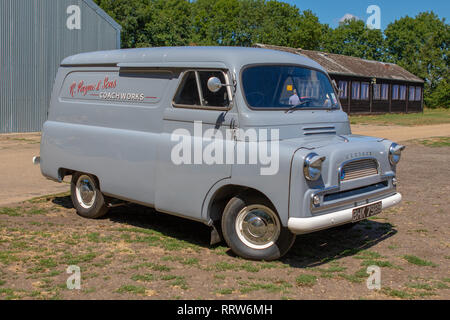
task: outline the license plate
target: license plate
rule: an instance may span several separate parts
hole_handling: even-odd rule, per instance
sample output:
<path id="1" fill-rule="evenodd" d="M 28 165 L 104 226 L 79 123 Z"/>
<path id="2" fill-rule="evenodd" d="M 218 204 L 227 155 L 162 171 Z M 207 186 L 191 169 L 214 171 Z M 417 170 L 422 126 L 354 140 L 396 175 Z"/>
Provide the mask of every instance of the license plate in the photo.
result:
<path id="1" fill-rule="evenodd" d="M 381 213 L 382 209 L 382 203 L 381 201 L 369 205 L 353 209 L 352 214 L 352 221 L 354 222 L 366 219 L 377 214 Z"/>

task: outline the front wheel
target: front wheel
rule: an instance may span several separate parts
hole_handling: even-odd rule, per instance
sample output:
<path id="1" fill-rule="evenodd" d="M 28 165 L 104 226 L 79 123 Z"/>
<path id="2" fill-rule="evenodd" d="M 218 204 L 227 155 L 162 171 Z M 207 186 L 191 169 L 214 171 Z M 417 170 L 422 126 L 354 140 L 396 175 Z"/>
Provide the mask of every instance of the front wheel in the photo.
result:
<path id="1" fill-rule="evenodd" d="M 239 195 L 230 200 L 224 210 L 222 218 L 222 230 L 224 238 L 230 248 L 238 255 L 244 258 L 254 260 L 263 260 L 268 261 L 277 259 L 285 255 L 295 241 L 295 235 L 291 233 L 288 229 L 282 226 L 278 215 L 270 202 L 265 197 L 249 195 Z"/>
<path id="2" fill-rule="evenodd" d="M 77 172 L 72 175 L 71 186 L 71 196 L 72 202 L 78 214 L 83 217 L 93 219 L 102 217 L 107 213 L 108 209 L 103 196 L 99 188 L 98 180 L 94 176 L 87 174 Z"/>

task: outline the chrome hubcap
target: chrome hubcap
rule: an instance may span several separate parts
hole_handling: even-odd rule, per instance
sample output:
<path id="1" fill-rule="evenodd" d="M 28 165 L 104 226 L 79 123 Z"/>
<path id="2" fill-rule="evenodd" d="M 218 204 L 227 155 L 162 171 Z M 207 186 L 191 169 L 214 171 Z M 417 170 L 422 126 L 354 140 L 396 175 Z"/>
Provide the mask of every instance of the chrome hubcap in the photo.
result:
<path id="1" fill-rule="evenodd" d="M 270 247 L 278 238 L 280 231 L 280 223 L 276 214 L 270 208 L 260 205 L 253 205 L 243 208 L 238 215 L 236 221 L 236 230 L 240 240 L 248 246 L 255 249 L 264 249 Z"/>
<path id="2" fill-rule="evenodd" d="M 94 204 L 95 200 L 96 192 L 94 188 L 94 183 L 89 176 L 85 175 L 83 175 L 79 177 L 79 178 L 76 185 L 76 191 L 77 197 L 81 206 L 88 209 L 89 208 Z"/>

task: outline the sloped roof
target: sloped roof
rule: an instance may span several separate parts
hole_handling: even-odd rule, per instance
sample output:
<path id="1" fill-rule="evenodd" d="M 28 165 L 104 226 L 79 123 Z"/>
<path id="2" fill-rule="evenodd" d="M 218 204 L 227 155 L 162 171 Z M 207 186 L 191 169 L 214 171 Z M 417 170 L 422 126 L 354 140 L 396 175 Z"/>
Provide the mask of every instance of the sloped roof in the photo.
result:
<path id="1" fill-rule="evenodd" d="M 119 24 L 102 9 L 92 0 L 83 0 L 83 2 L 84 2 L 92 9 L 102 18 L 110 24 L 112 25 L 112 27 L 119 31 L 123 30 L 122 29 L 121 25 Z"/>
<path id="2" fill-rule="evenodd" d="M 255 47 L 279 50 L 297 54 L 305 56 L 319 63 L 329 74 L 355 76 L 383 79 L 394 80 L 417 82 L 423 83 L 424 81 L 420 78 L 409 72 L 403 68 L 395 64 L 363 59 L 349 56 L 315 51 L 278 46 L 261 44 L 254 44 Z"/>

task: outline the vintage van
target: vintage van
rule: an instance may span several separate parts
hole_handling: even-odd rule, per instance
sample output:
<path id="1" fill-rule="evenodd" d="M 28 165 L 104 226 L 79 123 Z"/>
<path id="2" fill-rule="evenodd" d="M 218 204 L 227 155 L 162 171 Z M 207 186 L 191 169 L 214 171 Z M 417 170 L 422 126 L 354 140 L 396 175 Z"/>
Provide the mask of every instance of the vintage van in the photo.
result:
<path id="1" fill-rule="evenodd" d="M 71 199 L 79 215 L 89 218 L 102 217 L 111 206 L 130 202 L 152 207 L 159 211 L 199 221 L 211 226 L 213 243 L 222 237 L 236 254 L 247 259 L 272 260 L 283 256 L 293 244 L 296 236 L 338 226 L 350 226 L 400 202 L 402 197 L 396 190 L 396 167 L 404 147 L 385 139 L 352 135 L 347 114 L 343 112 L 337 97 L 338 92 L 323 68 L 314 61 L 296 54 L 256 48 L 218 47 L 175 47 L 118 50 L 78 54 L 64 59 L 56 76 L 47 120 L 43 126 L 40 156 L 41 171 L 45 177 L 61 182 L 65 176 L 71 176 Z"/>

